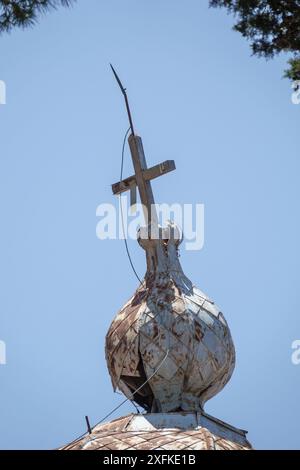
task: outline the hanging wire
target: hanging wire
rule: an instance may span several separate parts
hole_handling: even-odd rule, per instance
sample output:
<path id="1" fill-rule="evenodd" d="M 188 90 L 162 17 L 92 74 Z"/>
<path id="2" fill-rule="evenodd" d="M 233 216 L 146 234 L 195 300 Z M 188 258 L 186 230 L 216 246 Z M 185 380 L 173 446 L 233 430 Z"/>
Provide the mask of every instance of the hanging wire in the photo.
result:
<path id="1" fill-rule="evenodd" d="M 132 393 L 132 397 L 139 391 L 155 376 L 166 360 L 168 356 L 169 352 L 169 348 L 164 357 L 159 365 L 147 380 L 139 387 L 133 392 Z M 132 401 L 132 399 L 131 398 L 127 398 L 124 400 L 106 415 L 98 422 L 94 425 L 94 427 L 98 426 L 100 424 L 113 414 L 116 411 L 128 401 Z M 62 448 L 63 450 L 66 448 L 76 444 L 79 440 L 85 436 L 86 436 L 86 433 L 84 433 L 75 439 L 73 441 Z"/>
<path id="2" fill-rule="evenodd" d="M 138 274 L 134 266 L 130 253 L 125 233 L 124 221 L 122 203 L 121 199 L 121 195 L 120 193 L 119 198 L 120 210 L 122 226 L 122 230 L 125 246 L 126 252 L 132 269 L 141 286 L 143 285 L 143 283 Z M 129 127 L 126 132 L 123 140 L 122 151 L 121 160 L 120 181 L 122 181 L 123 177 L 124 158 L 125 150 L 126 139 L 131 129 L 130 127 Z"/>
<path id="3" fill-rule="evenodd" d="M 137 404 L 132 400 L 130 400 L 131 403 L 136 410 L 137 412 L 137 414 L 141 414 L 140 410 L 139 409 Z M 119 393 L 116 389 L 115 393 L 122 396 L 123 395 L 120 391 Z"/>
<path id="4" fill-rule="evenodd" d="M 162 366 L 165 361 L 166 360 L 169 353 L 169 349 L 168 349 L 164 357 L 159 365 L 156 369 L 146 381 L 132 393 L 132 397 L 146 385 L 156 374 Z M 117 406 L 109 413 L 96 424 L 97 425 L 101 424 L 101 423 L 109 417 L 116 411 L 124 404 L 128 401 L 131 401 L 131 399 L 127 398 Z"/>

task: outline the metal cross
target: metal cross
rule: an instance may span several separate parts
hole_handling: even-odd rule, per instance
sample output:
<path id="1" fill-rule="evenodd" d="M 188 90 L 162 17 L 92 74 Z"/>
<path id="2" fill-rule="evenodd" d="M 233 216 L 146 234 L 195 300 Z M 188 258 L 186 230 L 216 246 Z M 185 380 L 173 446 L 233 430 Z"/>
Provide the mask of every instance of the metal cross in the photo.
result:
<path id="1" fill-rule="evenodd" d="M 112 70 L 124 96 L 125 101 L 130 124 L 131 134 L 128 139 L 128 141 L 131 153 L 135 174 L 123 180 L 112 185 L 113 194 L 117 195 L 129 190 L 131 194 L 131 205 L 136 204 L 136 188 L 138 188 L 141 201 L 143 208 L 146 223 L 153 223 L 157 224 L 157 216 L 155 208 L 155 203 L 151 185 L 151 180 L 176 169 L 174 160 L 167 160 L 162 163 L 147 169 L 147 165 L 141 137 L 135 135 L 126 90 L 123 86 L 117 74 L 112 65 L 111 66 Z"/>

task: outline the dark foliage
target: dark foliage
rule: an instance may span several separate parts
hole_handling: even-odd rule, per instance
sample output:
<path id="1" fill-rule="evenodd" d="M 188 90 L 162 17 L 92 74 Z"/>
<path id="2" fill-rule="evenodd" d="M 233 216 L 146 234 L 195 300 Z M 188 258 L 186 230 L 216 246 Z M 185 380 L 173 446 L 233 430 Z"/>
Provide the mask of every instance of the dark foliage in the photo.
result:
<path id="1" fill-rule="evenodd" d="M 234 26 L 234 30 L 239 32 L 250 41 L 252 50 L 254 55 L 270 58 L 281 52 L 291 53 L 292 57 L 288 62 L 290 67 L 285 72 L 285 76 L 293 80 L 300 80 L 300 0 L 210 0 L 209 2 L 211 7 L 223 7 L 235 15 L 237 21 Z"/>
<path id="2" fill-rule="evenodd" d="M 35 23 L 39 15 L 50 9 L 61 5 L 68 6 L 74 1 L 72 0 L 0 0 L 0 33 L 4 31 L 9 31 L 15 27 L 24 27 L 29 26 Z"/>

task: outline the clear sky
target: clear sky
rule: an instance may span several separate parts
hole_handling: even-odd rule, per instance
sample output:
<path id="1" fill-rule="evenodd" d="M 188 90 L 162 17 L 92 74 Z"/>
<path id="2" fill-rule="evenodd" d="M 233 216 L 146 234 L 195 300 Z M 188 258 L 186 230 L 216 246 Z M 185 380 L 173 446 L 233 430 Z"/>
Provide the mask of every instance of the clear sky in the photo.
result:
<path id="1" fill-rule="evenodd" d="M 55 448 L 85 432 L 85 414 L 93 425 L 122 400 L 121 396 L 113 393 L 104 358 L 104 338 L 112 318 L 137 287 L 137 282 L 130 268 L 122 241 L 96 239 L 96 208 L 101 202 L 115 203 L 110 186 L 119 179 L 121 145 L 127 122 L 123 101 L 108 65 L 113 62 L 127 87 L 137 130 L 142 135 L 149 166 L 167 159 L 176 160 L 177 171 L 155 181 L 153 186 L 158 202 L 205 203 L 205 244 L 201 251 L 181 251 L 181 261 L 186 275 L 221 307 L 230 326 L 237 350 L 237 365 L 231 381 L 219 395 L 206 404 L 207 412 L 249 432 L 248 437 L 256 448 L 300 448 L 299 419 L 300 366 L 291 364 L 292 342 L 300 338 L 299 255 L 299 130 L 300 106 L 292 105 L 290 83 L 282 79 L 285 57 L 268 62 L 251 57 L 249 46 L 239 34 L 230 30 L 234 20 L 223 11 L 208 9 L 208 1 L 146 0 L 78 1 L 73 9 L 60 9 L 43 17 L 35 28 L 10 33 L 0 37 L 0 78 L 7 84 L 7 104 L 0 107 L 1 138 L 0 179 L 1 228 L 0 303 L 0 337 L 7 345 L 7 365 L 0 367 L 0 448 Z M 137 270 L 142 277 L 145 269 L 144 252 L 131 240 L 130 247 Z M 130 158 L 127 151 L 124 176 L 132 174 Z M 124 415 L 134 408 L 128 403 L 112 417 Z"/>

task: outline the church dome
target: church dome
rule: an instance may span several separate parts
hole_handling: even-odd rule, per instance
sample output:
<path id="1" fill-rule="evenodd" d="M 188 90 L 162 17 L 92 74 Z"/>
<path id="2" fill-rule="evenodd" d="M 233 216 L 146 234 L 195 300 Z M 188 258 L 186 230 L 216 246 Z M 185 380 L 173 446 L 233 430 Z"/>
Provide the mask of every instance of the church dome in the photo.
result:
<path id="1" fill-rule="evenodd" d="M 235 363 L 235 351 L 229 328 L 223 315 L 215 303 L 211 300 L 186 277 L 182 270 L 178 256 L 179 235 L 176 227 L 172 224 L 167 227 L 168 231 L 173 230 L 173 236 L 167 236 L 164 229 L 159 239 L 142 238 L 139 233 L 139 243 L 146 250 L 147 270 L 144 281 L 129 301 L 118 313 L 110 326 L 106 339 L 106 359 L 114 389 L 120 389 L 129 399 L 133 399 L 148 412 L 201 411 L 205 402 L 219 392 L 231 377 Z"/>

